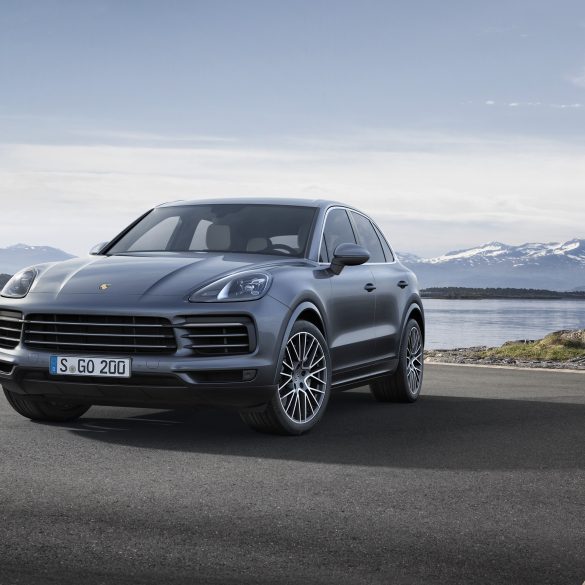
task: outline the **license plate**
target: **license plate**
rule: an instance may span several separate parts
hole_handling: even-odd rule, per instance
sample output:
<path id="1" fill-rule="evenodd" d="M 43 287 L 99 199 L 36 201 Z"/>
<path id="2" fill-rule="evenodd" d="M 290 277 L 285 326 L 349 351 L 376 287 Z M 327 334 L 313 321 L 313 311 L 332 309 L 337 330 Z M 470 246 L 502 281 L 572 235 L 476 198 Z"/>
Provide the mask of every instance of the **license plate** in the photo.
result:
<path id="1" fill-rule="evenodd" d="M 103 377 L 129 378 L 131 375 L 131 359 L 79 357 L 73 356 L 51 356 L 49 370 L 52 375 L 86 376 Z"/>

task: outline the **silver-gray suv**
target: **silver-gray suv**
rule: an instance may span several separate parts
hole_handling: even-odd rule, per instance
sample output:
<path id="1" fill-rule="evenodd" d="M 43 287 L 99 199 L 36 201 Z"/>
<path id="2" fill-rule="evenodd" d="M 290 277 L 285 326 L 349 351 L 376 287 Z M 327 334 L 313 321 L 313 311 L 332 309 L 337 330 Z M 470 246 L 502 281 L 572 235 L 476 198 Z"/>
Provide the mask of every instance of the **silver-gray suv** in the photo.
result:
<path id="1" fill-rule="evenodd" d="M 237 406 L 244 421 L 256 430 L 297 435 L 309 430 L 322 418 L 332 390 L 369 385 L 377 400 L 414 402 L 420 394 L 423 372 L 424 314 L 415 276 L 398 261 L 379 228 L 368 216 L 344 204 L 324 200 L 239 199 L 168 203 L 148 211 L 113 240 L 99 247 L 88 257 L 30 267 L 16 274 L 2 290 L 0 301 L 0 380 L 9 403 L 21 414 L 34 420 L 67 421 L 81 417 L 92 404 L 172 408 L 201 404 Z"/>

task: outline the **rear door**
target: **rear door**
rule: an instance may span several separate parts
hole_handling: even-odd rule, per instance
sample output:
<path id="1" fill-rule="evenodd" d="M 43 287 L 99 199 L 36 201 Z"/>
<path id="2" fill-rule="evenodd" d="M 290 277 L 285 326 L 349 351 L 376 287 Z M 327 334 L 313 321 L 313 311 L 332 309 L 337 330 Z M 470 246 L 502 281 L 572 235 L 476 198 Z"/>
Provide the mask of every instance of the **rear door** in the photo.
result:
<path id="1" fill-rule="evenodd" d="M 372 334 L 376 341 L 372 357 L 377 359 L 384 360 L 395 357 L 399 351 L 401 318 L 408 291 L 398 285 L 407 281 L 405 271 L 399 264 L 395 263 L 390 248 L 369 219 L 358 212 L 350 211 L 351 217 L 360 245 L 367 249 L 370 254 L 370 260 L 365 265 L 373 272 L 376 288 L 375 324 Z"/>
<path id="2" fill-rule="evenodd" d="M 372 334 L 375 323 L 375 304 L 374 277 L 368 265 L 346 266 L 339 275 L 331 275 L 332 292 L 328 308 L 328 338 L 333 366 L 338 372 L 347 369 L 352 369 L 366 364 L 372 361 L 372 354 L 377 343 Z M 337 246 L 342 243 L 357 243 L 353 228 L 346 210 L 342 208 L 332 208 L 327 214 L 320 252 L 320 262 L 330 262 Z"/>

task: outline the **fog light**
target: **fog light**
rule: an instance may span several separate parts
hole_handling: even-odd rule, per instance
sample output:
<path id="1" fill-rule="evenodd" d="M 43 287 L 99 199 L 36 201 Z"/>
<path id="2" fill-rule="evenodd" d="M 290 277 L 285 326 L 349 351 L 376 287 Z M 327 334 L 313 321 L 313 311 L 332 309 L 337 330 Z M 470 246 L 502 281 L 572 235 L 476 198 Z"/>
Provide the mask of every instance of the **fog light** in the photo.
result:
<path id="1" fill-rule="evenodd" d="M 243 370 L 242 379 L 244 381 L 250 381 L 254 379 L 256 375 L 257 371 L 258 370 L 252 369 L 246 369 L 248 370 Z"/>

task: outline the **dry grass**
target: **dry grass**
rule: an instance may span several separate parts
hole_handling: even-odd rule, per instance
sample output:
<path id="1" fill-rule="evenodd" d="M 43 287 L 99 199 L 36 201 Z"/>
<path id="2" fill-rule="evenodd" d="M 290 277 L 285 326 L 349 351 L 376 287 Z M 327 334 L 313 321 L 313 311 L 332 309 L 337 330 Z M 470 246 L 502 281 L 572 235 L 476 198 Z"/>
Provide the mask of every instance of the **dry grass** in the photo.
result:
<path id="1" fill-rule="evenodd" d="M 585 357 L 585 330 L 578 331 L 560 331 L 550 334 L 543 339 L 532 343 L 512 342 L 507 343 L 500 347 L 487 350 L 482 353 L 482 357 L 490 358 L 507 358 L 522 359 L 540 361 L 566 361 L 577 358 Z"/>

